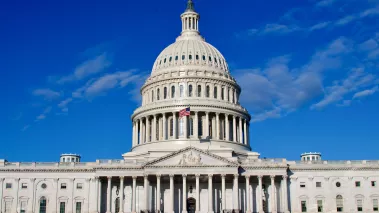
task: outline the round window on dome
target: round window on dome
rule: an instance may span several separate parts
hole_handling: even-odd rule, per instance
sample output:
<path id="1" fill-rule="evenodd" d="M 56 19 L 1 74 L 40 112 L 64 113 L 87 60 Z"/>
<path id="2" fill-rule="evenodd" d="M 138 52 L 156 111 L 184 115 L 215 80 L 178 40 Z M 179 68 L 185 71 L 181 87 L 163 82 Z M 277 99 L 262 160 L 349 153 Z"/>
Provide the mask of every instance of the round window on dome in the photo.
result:
<path id="1" fill-rule="evenodd" d="M 336 182 L 336 187 L 340 187 L 341 185 L 341 183 L 340 182 Z"/>
<path id="2" fill-rule="evenodd" d="M 48 186 L 44 183 L 42 183 L 41 186 L 42 189 L 46 189 L 47 187 Z"/>

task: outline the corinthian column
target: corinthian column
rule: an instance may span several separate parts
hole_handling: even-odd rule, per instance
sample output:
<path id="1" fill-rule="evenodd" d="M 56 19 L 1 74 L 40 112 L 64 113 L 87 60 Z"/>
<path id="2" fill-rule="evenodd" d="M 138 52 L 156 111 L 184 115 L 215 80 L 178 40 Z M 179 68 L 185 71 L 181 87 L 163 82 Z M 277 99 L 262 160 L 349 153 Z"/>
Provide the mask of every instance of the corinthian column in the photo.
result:
<path id="1" fill-rule="evenodd" d="M 262 180 L 263 176 L 261 175 L 259 175 L 258 178 L 258 187 L 257 200 L 259 211 L 257 212 L 262 213 L 264 213 L 263 206 L 262 197 L 263 199 Z"/>
<path id="2" fill-rule="evenodd" d="M 277 211 L 276 206 L 275 191 L 275 175 L 272 175 L 270 176 L 271 180 L 271 193 L 270 197 L 271 203 L 271 211 L 272 213 L 276 213 Z"/>
<path id="3" fill-rule="evenodd" d="M 167 129 L 165 128 L 167 128 L 166 113 L 163 113 L 163 122 L 162 126 L 163 134 L 163 140 L 166 140 L 166 138 L 167 132 L 166 134 Z"/>
<path id="4" fill-rule="evenodd" d="M 150 142 L 151 141 L 150 132 L 151 132 L 150 129 L 150 119 L 148 115 L 146 118 L 146 142 Z"/>
<path id="5" fill-rule="evenodd" d="M 195 205 L 196 209 L 195 212 L 198 213 L 199 213 L 200 207 L 199 209 L 200 203 L 200 191 L 199 180 L 200 174 L 195 174 L 196 180 L 196 197 L 195 195 L 196 203 L 196 207 Z"/>
<path id="6" fill-rule="evenodd" d="M 206 117 L 205 126 L 206 124 L 205 129 L 205 137 L 206 139 L 209 135 L 210 137 L 209 132 L 209 112 L 206 112 Z"/>
<path id="7" fill-rule="evenodd" d="M 234 178 L 233 191 L 233 209 L 237 212 L 239 212 L 239 205 L 238 188 L 238 179 L 239 175 L 238 174 L 234 174 Z"/>
<path id="8" fill-rule="evenodd" d="M 193 136 L 196 140 L 197 139 L 199 135 L 198 132 L 198 113 L 199 112 L 195 111 L 195 117 L 193 125 L 193 134 L 194 132 Z"/>
<path id="9" fill-rule="evenodd" d="M 142 127 L 143 123 L 142 119 L 143 118 L 139 119 L 139 130 L 136 131 L 139 132 L 139 144 L 142 144 L 143 143 L 143 139 L 142 134 L 143 136 Z"/>
<path id="10" fill-rule="evenodd" d="M 159 174 L 156 175 L 157 179 L 157 199 L 156 204 L 157 208 L 156 212 L 159 213 L 161 212 L 161 175 Z"/>
<path id="11" fill-rule="evenodd" d="M 225 174 L 221 174 L 222 184 L 222 209 L 221 209 L 222 211 L 226 209 L 226 196 L 225 192 L 226 194 L 225 183 L 225 176 L 226 176 Z"/>
<path id="12" fill-rule="evenodd" d="M 213 213 L 213 191 L 212 180 L 213 174 L 208 174 L 208 213 Z"/>
<path id="13" fill-rule="evenodd" d="M 177 139 L 177 123 L 176 112 L 173 112 L 173 138 L 176 139 Z"/>
<path id="14" fill-rule="evenodd" d="M 144 209 L 142 210 L 147 211 L 149 207 L 148 206 L 149 199 L 148 190 L 148 176 L 146 173 L 144 176 L 144 199 L 145 197 L 144 202 L 145 200 L 143 207 L 144 205 Z"/>
<path id="15" fill-rule="evenodd" d="M 156 126 L 157 121 L 157 117 L 155 114 L 153 117 L 152 123 L 153 121 L 152 126 L 152 137 L 151 137 L 153 142 L 157 141 L 157 133 L 156 135 L 157 128 L 157 124 Z"/>
<path id="16" fill-rule="evenodd" d="M 133 182 L 132 185 L 133 183 L 132 194 L 132 213 L 136 213 L 136 182 L 137 176 L 133 176 L 132 178 Z"/>
<path id="17" fill-rule="evenodd" d="M 111 213 L 111 205 L 110 207 L 111 203 L 111 181 L 112 177 L 110 176 L 106 177 L 108 178 L 107 191 L 107 203 L 106 210 L 107 208 L 107 213 Z"/>
<path id="18" fill-rule="evenodd" d="M 182 208 L 182 213 L 187 213 L 187 193 L 186 188 L 187 190 L 186 183 L 186 176 L 188 175 L 184 174 L 182 175 L 183 179 L 183 196 L 182 194 L 183 201 L 182 206 L 183 210 Z"/>
<path id="19" fill-rule="evenodd" d="M 243 143 L 242 144 L 244 143 L 243 140 L 242 123 L 242 117 L 239 117 L 239 143 Z"/>
<path id="20" fill-rule="evenodd" d="M 119 208 L 120 213 L 123 213 L 124 211 L 124 176 L 120 176 L 120 210 Z"/>
<path id="21" fill-rule="evenodd" d="M 169 175 L 170 179 L 170 202 L 168 210 L 170 210 L 167 212 L 173 213 L 174 211 L 174 174 L 171 174 Z"/>
<path id="22" fill-rule="evenodd" d="M 250 175 L 247 175 L 245 176 L 246 180 L 246 213 L 251 213 L 251 209 L 250 204 L 251 203 L 250 196 L 250 184 L 249 179 L 250 181 Z"/>
<path id="23" fill-rule="evenodd" d="M 287 192 L 288 194 L 287 189 L 288 191 L 287 186 L 288 188 L 287 184 L 287 180 L 288 176 L 287 175 L 283 175 L 283 190 L 284 198 L 283 196 L 284 209 L 284 213 L 289 213 L 288 206 L 288 197 L 286 196 L 288 196 Z"/>
<path id="24" fill-rule="evenodd" d="M 248 141 L 247 136 L 248 138 L 247 129 L 247 119 L 244 119 L 244 144 L 247 145 L 248 145 Z"/>
<path id="25" fill-rule="evenodd" d="M 218 139 L 219 141 L 220 137 L 220 123 L 219 114 L 221 113 L 216 113 L 216 139 Z"/>

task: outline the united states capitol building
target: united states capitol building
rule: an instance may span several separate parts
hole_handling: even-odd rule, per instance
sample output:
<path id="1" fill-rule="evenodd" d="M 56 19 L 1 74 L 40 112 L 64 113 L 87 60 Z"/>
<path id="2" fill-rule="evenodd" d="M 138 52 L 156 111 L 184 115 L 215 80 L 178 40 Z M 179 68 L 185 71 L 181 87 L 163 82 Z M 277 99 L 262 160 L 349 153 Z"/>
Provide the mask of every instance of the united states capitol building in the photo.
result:
<path id="1" fill-rule="evenodd" d="M 136 109 L 131 117 L 133 125 L 132 149 L 117 160 L 96 160 L 96 162 L 81 162 L 79 154 L 64 154 L 55 163 L 39 162 L 9 162 L 4 159 L 0 161 L 0 205 L 1 213 L 107 213 L 166 212 L 170 213 L 211 212 L 281 213 L 320 212 L 378 212 L 379 188 L 379 161 L 322 161 L 320 153 L 304 153 L 298 161 L 289 161 L 285 159 L 261 159 L 259 153 L 252 150 L 249 137 L 250 113 L 238 102 L 242 89 L 230 73 L 226 60 L 217 49 L 205 41 L 199 32 L 199 14 L 195 11 L 193 2 L 189 0 L 185 12 L 181 14 L 182 30 L 176 41 L 161 52 L 154 63 L 151 74 L 141 88 L 142 105 Z M 182 116 L 180 111 L 189 107 L 189 115 Z"/>

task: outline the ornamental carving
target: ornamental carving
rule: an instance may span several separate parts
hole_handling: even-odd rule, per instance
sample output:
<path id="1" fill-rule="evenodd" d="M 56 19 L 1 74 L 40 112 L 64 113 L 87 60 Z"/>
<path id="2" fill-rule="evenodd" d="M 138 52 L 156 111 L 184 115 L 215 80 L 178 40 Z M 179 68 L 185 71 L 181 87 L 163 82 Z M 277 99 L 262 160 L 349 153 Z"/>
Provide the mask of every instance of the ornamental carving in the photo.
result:
<path id="1" fill-rule="evenodd" d="M 183 154 L 181 159 L 180 160 L 178 165 L 185 166 L 195 166 L 202 165 L 201 159 L 201 155 L 200 154 L 194 155 L 193 154 L 191 151 L 189 155 Z"/>

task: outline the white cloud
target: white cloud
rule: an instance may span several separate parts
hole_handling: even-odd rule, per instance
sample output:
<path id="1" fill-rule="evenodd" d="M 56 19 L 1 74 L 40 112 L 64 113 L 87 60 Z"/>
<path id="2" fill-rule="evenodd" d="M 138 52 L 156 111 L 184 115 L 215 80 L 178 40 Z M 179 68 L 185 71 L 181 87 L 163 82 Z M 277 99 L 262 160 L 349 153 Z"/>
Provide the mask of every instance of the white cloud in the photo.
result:
<path id="1" fill-rule="evenodd" d="M 317 2 L 315 6 L 318 7 L 325 7 L 330 6 L 338 0 L 321 0 Z"/>
<path id="2" fill-rule="evenodd" d="M 298 26 L 294 25 L 288 25 L 273 23 L 269 24 L 266 24 L 263 28 L 259 29 L 249 29 L 247 33 L 249 35 L 258 35 L 277 34 L 286 34 L 297 31 L 301 30 Z"/>
<path id="3" fill-rule="evenodd" d="M 325 28 L 329 26 L 330 26 L 331 22 L 329 21 L 325 21 L 327 22 L 322 22 L 314 25 L 309 28 L 309 32 L 310 31 L 320 30 Z"/>
<path id="4" fill-rule="evenodd" d="M 41 114 L 40 115 L 36 117 L 36 121 L 43 120 L 47 117 L 45 116 L 47 115 Z"/>
<path id="5" fill-rule="evenodd" d="M 102 54 L 95 57 L 86 61 L 85 61 L 76 67 L 74 73 L 70 75 L 62 77 L 56 81 L 58 82 L 56 83 L 63 84 L 69 82 L 80 80 L 81 80 L 92 75 L 102 72 L 107 68 L 112 65 L 112 63 L 107 53 L 102 53 Z"/>
<path id="6" fill-rule="evenodd" d="M 59 103 L 58 106 L 60 108 L 66 108 L 69 103 L 73 100 L 72 98 L 68 98 L 64 100 Z"/>
<path id="7" fill-rule="evenodd" d="M 35 96 L 40 96 L 44 98 L 46 100 L 52 100 L 57 98 L 61 96 L 61 94 L 60 93 L 50 89 L 37 89 L 32 92 L 32 94 Z"/>
<path id="8" fill-rule="evenodd" d="M 361 98 L 372 95 L 376 92 L 378 91 L 378 86 L 373 87 L 375 88 L 365 90 L 358 92 L 353 95 L 353 99 Z"/>
<path id="9" fill-rule="evenodd" d="M 337 26 L 342 26 L 348 24 L 353 21 L 357 19 L 357 16 L 355 15 L 350 15 L 346 16 L 334 22 L 336 23 L 333 23 Z"/>

